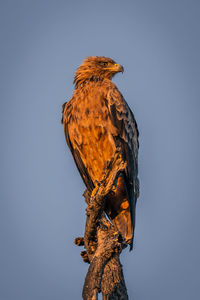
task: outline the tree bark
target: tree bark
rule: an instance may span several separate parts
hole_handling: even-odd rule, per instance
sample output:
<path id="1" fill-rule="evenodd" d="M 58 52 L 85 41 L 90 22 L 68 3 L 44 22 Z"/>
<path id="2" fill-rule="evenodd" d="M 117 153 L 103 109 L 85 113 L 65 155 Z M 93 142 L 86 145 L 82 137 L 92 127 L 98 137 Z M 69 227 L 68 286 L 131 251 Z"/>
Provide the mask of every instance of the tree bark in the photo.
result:
<path id="1" fill-rule="evenodd" d="M 104 300 L 127 300 L 128 296 L 123 274 L 122 266 L 119 259 L 121 251 L 127 246 L 124 242 L 122 237 L 115 227 L 107 219 L 104 212 L 104 205 L 107 198 L 115 189 L 118 178 L 125 169 L 126 165 L 122 158 L 121 152 L 117 151 L 109 163 L 107 163 L 102 180 L 96 183 L 95 187 L 91 194 L 91 196 L 87 190 L 84 194 L 86 202 L 88 206 L 86 210 L 86 222 L 84 238 L 76 238 L 75 243 L 80 246 L 84 244 L 86 251 L 82 251 L 81 255 L 84 261 L 90 264 L 85 280 L 82 296 L 84 300 L 94 300 L 98 299 L 98 293 L 101 292 Z"/>

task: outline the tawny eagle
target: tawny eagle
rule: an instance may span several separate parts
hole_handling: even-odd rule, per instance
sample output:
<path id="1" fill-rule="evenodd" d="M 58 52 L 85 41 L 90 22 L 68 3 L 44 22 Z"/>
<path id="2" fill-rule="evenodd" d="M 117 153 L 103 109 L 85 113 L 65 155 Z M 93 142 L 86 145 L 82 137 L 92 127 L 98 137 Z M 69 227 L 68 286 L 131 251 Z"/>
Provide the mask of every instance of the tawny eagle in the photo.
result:
<path id="1" fill-rule="evenodd" d="M 116 190 L 107 199 L 105 205 L 105 212 L 113 224 L 121 234 L 125 241 L 132 246 L 135 222 L 135 215 L 136 201 L 139 194 L 138 167 L 138 131 L 136 122 L 133 114 L 116 85 L 111 81 L 114 75 L 119 72 L 123 72 L 123 67 L 110 58 L 104 57 L 95 57 L 91 56 L 86 58 L 76 72 L 74 79 L 75 89 L 72 98 L 63 105 L 63 116 L 62 120 L 67 143 L 71 151 L 77 167 L 90 194 L 94 188 L 96 181 L 100 181 L 103 175 L 103 171 L 106 166 L 107 162 L 111 160 L 117 148 L 120 149 L 127 166 L 123 174 L 118 178 Z"/>

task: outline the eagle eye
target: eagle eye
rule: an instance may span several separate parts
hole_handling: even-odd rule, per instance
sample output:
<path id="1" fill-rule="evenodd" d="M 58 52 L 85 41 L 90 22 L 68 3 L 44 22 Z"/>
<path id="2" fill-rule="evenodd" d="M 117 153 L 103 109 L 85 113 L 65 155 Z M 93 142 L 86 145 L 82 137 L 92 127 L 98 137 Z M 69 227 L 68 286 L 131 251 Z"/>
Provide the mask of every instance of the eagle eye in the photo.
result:
<path id="1" fill-rule="evenodd" d="M 107 66 L 108 64 L 108 62 L 101 62 L 100 64 L 103 66 Z"/>

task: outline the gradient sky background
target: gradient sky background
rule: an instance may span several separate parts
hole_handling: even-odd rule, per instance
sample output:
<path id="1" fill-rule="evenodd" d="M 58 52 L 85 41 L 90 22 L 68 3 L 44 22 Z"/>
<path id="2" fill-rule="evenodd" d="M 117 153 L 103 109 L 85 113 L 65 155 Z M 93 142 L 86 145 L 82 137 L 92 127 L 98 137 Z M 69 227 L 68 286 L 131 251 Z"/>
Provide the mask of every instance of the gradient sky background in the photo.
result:
<path id="1" fill-rule="evenodd" d="M 80 299 L 84 279 L 88 266 L 83 263 L 79 254 L 81 249 L 73 245 L 74 238 L 83 234 L 84 228 L 86 206 L 82 197 L 84 187 L 66 144 L 61 123 L 61 105 L 72 96 L 73 88 L 73 73 L 87 55 L 102 55 L 111 57 L 124 66 L 125 72 L 116 76 L 114 80 L 132 109 L 138 122 L 140 135 L 139 170 L 141 186 L 141 195 L 138 201 L 134 251 L 130 253 L 126 250 L 121 256 L 130 300 L 177 300 L 200 299 L 200 242 L 199 238 L 200 218 L 199 148 L 200 110 L 200 41 L 199 37 L 200 21 L 200 2 L 192 0 L 147 0 L 121 1 L 117 0 L 97 1 L 56 1 L 2 0 L 0 12 L 1 43 L 0 50 L 1 89 L 0 116 L 1 145 L 0 150 L 1 164 L 0 173 L 1 179 L 0 202 L 0 300 L 53 300 Z"/>

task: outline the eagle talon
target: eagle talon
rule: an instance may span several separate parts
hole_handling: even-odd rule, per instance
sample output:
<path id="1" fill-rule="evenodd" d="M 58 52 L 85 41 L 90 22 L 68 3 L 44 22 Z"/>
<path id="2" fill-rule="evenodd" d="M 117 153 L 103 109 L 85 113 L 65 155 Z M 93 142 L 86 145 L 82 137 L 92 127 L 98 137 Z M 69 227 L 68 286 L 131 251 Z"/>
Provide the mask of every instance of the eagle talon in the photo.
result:
<path id="1" fill-rule="evenodd" d="M 100 229 L 104 231 L 108 231 L 108 229 L 109 229 L 107 225 L 106 225 L 101 222 L 98 223 L 100 224 L 98 224 Z"/>
<path id="2" fill-rule="evenodd" d="M 95 187 L 99 187 L 100 186 L 100 182 L 97 180 L 95 180 L 94 185 L 95 183 Z"/>

